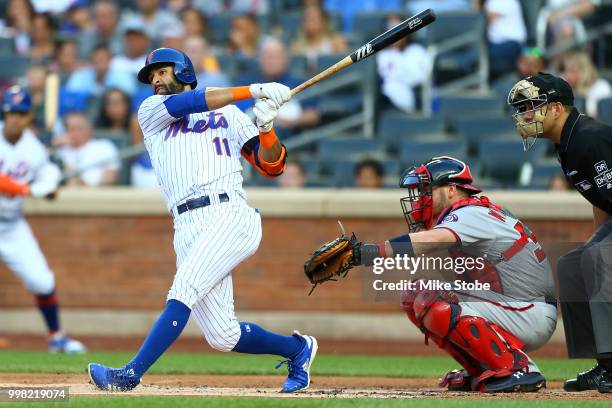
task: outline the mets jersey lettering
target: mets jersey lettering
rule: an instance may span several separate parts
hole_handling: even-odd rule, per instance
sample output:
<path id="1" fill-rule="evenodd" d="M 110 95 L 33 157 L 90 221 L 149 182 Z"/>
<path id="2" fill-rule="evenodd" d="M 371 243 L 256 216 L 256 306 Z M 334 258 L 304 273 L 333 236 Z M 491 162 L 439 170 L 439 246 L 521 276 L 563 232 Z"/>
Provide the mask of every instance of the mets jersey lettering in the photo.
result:
<path id="1" fill-rule="evenodd" d="M 240 151 L 246 142 L 259 134 L 258 129 L 247 116 L 232 104 L 214 111 L 187 114 L 179 118 L 174 117 L 168 109 L 168 101 L 174 95 L 155 95 L 145 99 L 138 112 L 139 123 L 143 131 L 145 145 L 150 156 L 153 167 L 170 211 L 186 200 L 215 192 L 229 192 L 234 191 L 244 196 L 242 185 L 242 166 L 240 162 Z"/>
<path id="2" fill-rule="evenodd" d="M 189 127 L 189 115 L 186 116 L 171 124 L 166 133 L 164 140 L 166 140 L 170 137 L 176 137 L 178 133 L 185 134 L 192 132 L 193 133 L 202 133 L 209 129 L 214 130 L 220 128 L 228 128 L 228 122 L 221 112 L 221 115 L 215 111 L 208 112 L 208 119 L 199 120 L 195 122 L 192 128 Z"/>

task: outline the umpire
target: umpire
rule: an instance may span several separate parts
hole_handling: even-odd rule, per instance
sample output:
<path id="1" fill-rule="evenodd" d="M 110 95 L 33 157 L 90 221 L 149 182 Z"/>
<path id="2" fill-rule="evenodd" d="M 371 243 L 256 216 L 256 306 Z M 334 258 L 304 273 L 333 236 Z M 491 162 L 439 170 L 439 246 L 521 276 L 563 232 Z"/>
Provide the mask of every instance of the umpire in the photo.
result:
<path id="1" fill-rule="evenodd" d="M 513 116 L 517 131 L 522 138 L 525 150 L 529 149 L 539 136 L 553 142 L 566 179 L 593 205 L 595 232 L 584 245 L 567 253 L 558 260 L 557 274 L 561 307 L 569 358 L 595 358 L 598 364 L 590 370 L 578 374 L 577 378 L 566 381 L 563 388 L 567 391 L 582 391 L 596 389 L 603 393 L 612 393 L 612 128 L 580 113 L 573 105 L 574 98 L 571 86 L 564 80 L 548 73 L 540 73 L 517 82 L 508 94 L 508 102 L 517 110 Z"/>

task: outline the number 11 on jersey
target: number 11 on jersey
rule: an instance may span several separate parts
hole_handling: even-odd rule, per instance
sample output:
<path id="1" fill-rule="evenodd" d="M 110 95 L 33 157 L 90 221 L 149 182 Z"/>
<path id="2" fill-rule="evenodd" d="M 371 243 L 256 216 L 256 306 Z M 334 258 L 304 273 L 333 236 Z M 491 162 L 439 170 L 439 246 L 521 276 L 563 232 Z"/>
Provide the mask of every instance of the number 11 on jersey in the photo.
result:
<path id="1" fill-rule="evenodd" d="M 212 139 L 215 146 L 216 151 L 217 155 L 221 155 L 225 152 L 225 155 L 231 157 L 231 153 L 228 140 L 229 139 L 225 138 L 216 137 Z M 223 143 L 224 152 L 222 150 L 222 145 Z"/>

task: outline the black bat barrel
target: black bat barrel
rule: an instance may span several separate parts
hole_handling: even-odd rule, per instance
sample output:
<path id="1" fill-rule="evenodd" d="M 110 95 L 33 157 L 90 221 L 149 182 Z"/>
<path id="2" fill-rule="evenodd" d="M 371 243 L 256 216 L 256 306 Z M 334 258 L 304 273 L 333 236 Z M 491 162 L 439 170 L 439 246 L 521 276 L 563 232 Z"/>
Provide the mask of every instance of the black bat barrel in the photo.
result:
<path id="1" fill-rule="evenodd" d="M 350 57 L 353 62 L 359 61 L 377 52 L 404 37 L 415 32 L 425 26 L 436 20 L 436 13 L 431 9 L 427 9 L 409 18 L 396 26 L 381 34 L 362 46 L 351 54 Z"/>

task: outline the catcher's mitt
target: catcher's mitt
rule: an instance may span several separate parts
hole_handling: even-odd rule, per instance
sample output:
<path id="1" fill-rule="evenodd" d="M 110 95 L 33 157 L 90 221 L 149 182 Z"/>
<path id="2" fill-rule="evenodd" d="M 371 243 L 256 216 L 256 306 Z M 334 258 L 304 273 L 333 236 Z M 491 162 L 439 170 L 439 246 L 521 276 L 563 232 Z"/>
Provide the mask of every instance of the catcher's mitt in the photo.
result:
<path id="1" fill-rule="evenodd" d="M 335 280 L 335 276 L 345 277 L 350 269 L 361 264 L 360 255 L 360 250 L 362 243 L 358 241 L 354 233 L 349 237 L 345 237 L 341 223 L 342 235 L 335 239 L 324 244 L 314 251 L 310 259 L 305 262 L 304 271 L 309 280 L 313 285 L 309 295 L 313 292 L 317 285 L 328 280 Z"/>

